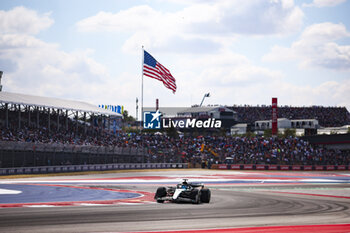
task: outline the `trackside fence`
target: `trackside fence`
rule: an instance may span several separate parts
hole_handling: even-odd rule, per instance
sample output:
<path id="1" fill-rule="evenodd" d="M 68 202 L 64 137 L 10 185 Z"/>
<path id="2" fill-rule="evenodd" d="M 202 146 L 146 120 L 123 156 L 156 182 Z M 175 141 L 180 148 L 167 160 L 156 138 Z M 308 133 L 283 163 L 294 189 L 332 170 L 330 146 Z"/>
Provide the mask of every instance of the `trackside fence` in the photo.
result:
<path id="1" fill-rule="evenodd" d="M 228 170 L 267 170 L 272 171 L 276 170 L 283 171 L 334 171 L 336 170 L 341 171 L 345 171 L 350 170 L 350 165 L 275 165 L 255 164 L 215 164 L 211 166 L 211 169 Z"/>
<path id="2" fill-rule="evenodd" d="M 66 165 L 86 165 L 107 164 L 156 163 L 183 163 L 180 154 L 170 150 L 154 151 L 154 148 L 138 147 L 99 146 L 46 143 L 16 142 L 6 141 L 0 141 L 0 168 L 9 168 L 57 166 Z"/>
<path id="3" fill-rule="evenodd" d="M 183 164 L 184 163 L 148 163 L 146 164 L 130 163 L 128 164 L 105 164 L 83 165 L 74 165 L 52 166 L 26 167 L 10 168 L 0 168 L 0 175 L 9 175 L 32 174 L 39 174 L 58 173 L 71 172 L 94 171 L 102 171 L 115 170 L 138 169 L 163 169 L 176 168 L 180 169 L 187 168 L 187 163 Z"/>

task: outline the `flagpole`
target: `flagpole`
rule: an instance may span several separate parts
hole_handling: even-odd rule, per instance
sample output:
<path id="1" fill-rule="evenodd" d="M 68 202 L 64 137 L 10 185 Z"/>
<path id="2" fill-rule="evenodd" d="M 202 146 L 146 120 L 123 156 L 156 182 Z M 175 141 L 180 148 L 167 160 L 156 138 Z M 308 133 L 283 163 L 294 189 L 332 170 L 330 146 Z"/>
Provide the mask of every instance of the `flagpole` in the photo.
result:
<path id="1" fill-rule="evenodd" d="M 140 120 L 141 118 L 140 126 L 140 130 L 142 130 L 143 125 L 142 125 L 144 120 L 143 117 L 143 77 L 144 69 L 143 71 L 144 67 L 144 47 L 142 44 L 142 74 L 141 89 L 141 115 Z"/>

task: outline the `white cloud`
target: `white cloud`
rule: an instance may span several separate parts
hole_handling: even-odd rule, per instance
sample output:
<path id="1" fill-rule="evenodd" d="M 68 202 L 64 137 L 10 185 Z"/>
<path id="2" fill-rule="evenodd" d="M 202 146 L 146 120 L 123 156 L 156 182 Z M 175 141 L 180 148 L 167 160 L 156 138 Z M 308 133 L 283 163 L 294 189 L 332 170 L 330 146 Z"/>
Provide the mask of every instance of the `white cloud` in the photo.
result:
<path id="1" fill-rule="evenodd" d="M 48 15 L 41 16 L 37 12 L 22 7 L 18 7 L 6 12 L 1 10 L 0 15 L 4 21 L 0 21 L 1 27 L 4 33 L 0 34 L 0 66 L 4 73 L 2 81 L 3 83 L 3 90 L 7 91 L 47 96 L 76 99 L 94 102 L 98 100 L 105 89 L 105 85 L 110 86 L 108 83 L 111 78 L 105 67 L 97 62 L 92 58 L 93 50 L 88 50 L 69 52 L 65 52 L 61 50 L 58 44 L 47 43 L 37 38 L 33 34 L 45 29 L 51 25 L 53 21 Z M 14 22 L 8 23 L 13 16 L 18 16 L 20 20 L 14 20 Z"/>
<path id="2" fill-rule="evenodd" d="M 62 50 L 59 44 L 49 43 L 39 39 L 34 35 L 42 30 L 47 29 L 53 21 L 49 15 L 42 16 L 35 11 L 21 7 L 8 11 L 1 11 L 0 15 L 8 21 L 9 16 L 19 11 L 21 12 L 21 19 L 28 19 L 26 20 L 19 20 L 11 25 L 7 25 L 2 21 L 0 21 L 2 33 L 0 35 L 0 66 L 4 74 L 2 79 L 3 91 L 22 93 L 28 94 L 86 101 L 95 104 L 124 104 L 128 110 L 134 105 L 134 99 L 129 96 L 139 96 L 139 77 L 132 73 L 124 73 L 116 77 L 111 76 L 106 67 L 93 59 L 94 51 L 90 49 L 71 51 L 67 52 Z M 30 26 L 26 23 L 30 21 Z"/>
<path id="3" fill-rule="evenodd" d="M 213 96 L 207 100 L 215 99 L 213 103 L 217 103 L 230 105 L 237 104 L 248 104 L 252 105 L 263 104 L 271 104 L 271 97 L 278 97 L 279 101 L 279 104 L 283 105 L 302 106 L 311 106 L 315 105 L 324 106 L 345 106 L 350 110 L 350 104 L 348 100 L 350 99 L 350 80 L 334 81 L 326 81 L 316 86 L 312 85 L 296 85 L 291 83 L 286 79 L 265 79 L 265 82 L 254 82 L 249 84 L 249 86 L 233 85 L 229 85 L 222 87 L 213 87 L 209 89 Z"/>
<path id="4" fill-rule="evenodd" d="M 247 57 L 229 50 L 232 41 L 238 39 L 231 35 L 244 33 L 233 27 L 229 27 L 230 19 L 239 18 L 246 11 L 252 11 L 267 20 L 260 24 L 267 28 L 256 31 L 252 30 L 252 34 L 269 35 L 282 34 L 299 27 L 301 23 L 302 13 L 299 8 L 295 7 L 293 1 L 272 1 L 268 4 L 260 1 L 239 1 L 221 1 L 214 3 L 209 1 L 205 4 L 190 5 L 183 10 L 171 13 L 157 11 L 147 6 L 134 7 L 114 14 L 103 12 L 81 21 L 77 25 L 79 29 L 88 32 L 102 31 L 127 33 L 130 37 L 123 45 L 124 51 L 139 51 L 141 43 L 152 49 L 152 55 L 157 56 L 160 51 L 182 52 L 171 56 L 171 63 L 159 61 L 169 69 L 177 80 L 178 90 L 175 96 L 158 81 L 144 78 L 145 86 L 144 93 L 146 106 L 153 106 L 155 98 L 159 98 L 161 106 L 188 106 L 195 103 L 199 103 L 204 93 L 209 92 L 213 93 L 206 103 L 225 104 L 269 104 L 272 96 L 278 96 L 282 104 L 303 105 L 321 104 L 326 105 L 348 105 L 350 81 L 326 82 L 316 87 L 292 85 L 281 71 L 271 70 L 253 63 Z M 136 96 L 140 96 L 140 70 L 124 70 L 116 77 L 112 77 L 106 67 L 93 59 L 94 50 L 63 51 L 58 44 L 48 43 L 37 38 L 35 34 L 50 26 L 41 26 L 43 16 L 33 11 L 24 8 L 24 18 L 34 15 L 32 28 L 25 31 L 8 30 L 0 36 L 0 67 L 4 67 L 5 74 L 3 79 L 4 91 L 8 91 L 81 100 L 99 104 L 123 104 L 130 113 L 134 114 L 135 100 Z M 289 48 L 276 47 L 272 54 L 292 59 L 301 58 L 302 63 L 309 60 L 309 64 L 316 64 L 316 49 L 321 48 L 332 62 L 340 53 L 347 55 L 347 47 L 335 44 L 334 40 L 348 37 L 348 32 L 343 25 L 326 24 L 307 28 L 299 40 Z M 242 23 L 250 22 L 252 15 L 247 18 L 242 18 Z M 277 9 L 282 9 L 282 13 L 275 15 Z M 333 88 L 339 89 L 338 94 L 332 92 Z M 25 27 L 20 22 L 15 28 Z M 48 14 L 48 21 L 53 21 Z M 281 22 L 273 22 L 281 18 Z M 263 17 L 262 9 L 266 10 Z M 315 46 L 308 50 L 309 45 Z M 209 30 L 204 30 L 207 24 Z M 187 50 L 191 53 L 184 54 Z M 316 42 L 322 39 L 322 43 Z"/>
<path id="5" fill-rule="evenodd" d="M 264 83 L 268 80 L 273 80 L 280 79 L 283 75 L 279 72 L 270 70 L 266 68 L 257 66 L 251 63 L 245 56 L 226 51 L 215 54 L 205 55 L 198 57 L 189 57 L 181 60 L 179 67 L 182 67 L 195 70 L 200 70 L 200 72 L 195 74 L 197 79 L 201 80 L 201 83 L 205 83 L 208 87 L 212 87 L 216 86 L 220 87 L 227 86 L 247 86 L 259 83 Z"/>
<path id="6" fill-rule="evenodd" d="M 231 105 L 241 103 L 257 104 L 265 101 L 269 101 L 270 95 L 268 88 L 270 83 L 279 82 L 283 80 L 283 74 L 278 71 L 274 71 L 254 64 L 245 56 L 225 50 L 215 54 L 207 54 L 199 56 L 186 56 L 181 59 L 174 59 L 178 61 L 172 72 L 177 81 L 178 88 L 177 97 L 175 104 L 180 102 L 189 104 L 199 104 L 204 93 L 211 92 L 212 96 L 206 100 L 205 104 L 224 104 Z M 167 97 L 167 104 L 171 103 Z M 265 90 L 259 95 L 261 91 L 261 89 Z"/>
<path id="7" fill-rule="evenodd" d="M 336 24 L 327 22 L 325 23 L 315 24 L 310 26 L 306 28 L 302 34 L 302 39 L 314 43 L 322 44 L 323 43 L 340 39 L 345 37 L 349 37 L 350 35 L 346 28 L 343 24 Z"/>
<path id="8" fill-rule="evenodd" d="M 115 14 L 107 12 L 100 12 L 94 16 L 89 17 L 80 21 L 76 24 L 79 30 L 87 32 L 92 31 L 104 31 L 111 32 L 115 31 L 122 32 L 128 32 L 156 30 L 165 26 L 160 26 L 165 20 L 169 20 L 170 16 L 154 10 L 150 7 L 146 5 L 142 5 L 123 10 Z"/>
<path id="9" fill-rule="evenodd" d="M 1 49 L 6 52 L 11 52 L 12 50 L 19 49 L 17 50 L 24 49 L 22 50 L 29 49 L 33 49 L 43 47 L 57 47 L 57 45 L 52 44 L 48 44 L 30 35 L 20 34 L 2 34 L 4 35 L 0 35 L 0 49 Z"/>
<path id="10" fill-rule="evenodd" d="M 78 30 L 85 32 L 121 32 L 130 34 L 130 38 L 125 43 L 123 47 L 124 51 L 133 52 L 142 45 L 155 50 L 164 50 L 174 47 L 180 48 L 181 46 L 193 48 L 194 45 L 199 48 L 201 43 L 205 48 L 211 48 L 204 52 L 212 52 L 217 51 L 220 47 L 220 41 L 216 38 L 223 38 L 227 41 L 232 41 L 233 35 L 283 35 L 292 33 L 296 31 L 301 27 L 303 19 L 303 13 L 299 7 L 295 6 L 293 0 L 285 0 L 263 1 L 258 0 L 248 1 L 237 1 L 224 0 L 220 1 L 212 1 L 190 4 L 181 10 L 174 12 L 168 12 L 158 11 L 146 5 L 138 6 L 123 10 L 116 13 L 104 12 L 100 12 L 93 16 L 83 19 L 76 24 Z M 185 49 L 190 53 L 195 53 L 204 51 L 199 49 Z"/>
<path id="11" fill-rule="evenodd" d="M 198 56 L 191 56 L 181 60 L 176 66 L 181 68 L 173 70 L 176 76 L 179 89 L 178 96 L 192 98 L 192 104 L 199 104 L 203 94 L 209 92 L 212 94 L 210 98 L 206 99 L 206 104 L 224 104 L 228 105 L 239 104 L 249 104 L 253 105 L 262 104 L 270 104 L 272 96 L 277 96 L 281 105 L 306 106 L 318 105 L 327 106 L 345 106 L 350 110 L 350 77 L 348 80 L 330 81 L 325 81 L 317 85 L 310 85 L 306 82 L 302 85 L 295 84 L 281 71 L 271 70 L 254 64 L 245 56 L 227 51 L 215 54 Z"/>
<path id="12" fill-rule="evenodd" d="M 62 95 L 61 97 L 67 95 L 72 97 L 76 95 L 87 97 L 89 92 L 89 87 L 98 84 L 104 77 L 108 75 L 105 68 L 90 57 L 91 52 L 87 51 L 79 51 L 68 53 L 59 50 L 58 46 L 46 43 L 30 36 L 24 35 L 6 35 L 0 37 L 0 51 L 1 55 L 0 64 L 5 73 L 3 81 L 4 83 L 4 90 L 8 90 L 16 92 L 28 93 L 28 91 L 40 95 L 45 95 L 49 96 Z M 2 63 L 7 60 L 12 67 Z M 7 47 L 8 43 L 17 45 L 12 47 Z"/>
<path id="13" fill-rule="evenodd" d="M 285 83 L 281 83 L 274 87 L 279 91 L 278 92 L 279 99 L 285 104 L 289 105 L 306 106 L 318 105 L 327 106 L 345 106 L 350 110 L 350 104 L 348 100 L 350 99 L 350 78 L 349 80 L 335 81 L 327 81 L 320 84 L 316 86 L 304 85 L 306 86 L 298 86 L 291 84 Z M 291 99 L 291 95 L 293 98 Z"/>
<path id="14" fill-rule="evenodd" d="M 197 101 L 192 101 L 192 104 L 199 103 L 204 93 L 211 92 L 211 97 L 206 100 L 206 104 L 222 104 L 226 105 L 243 104 L 257 105 L 258 104 L 270 104 L 272 97 L 277 96 L 281 105 L 304 106 L 320 105 L 325 106 L 345 106 L 350 109 L 350 79 L 337 81 L 327 81 L 323 82 L 318 85 L 309 85 L 306 83 L 303 85 L 297 85 L 290 82 L 290 80 L 277 72 L 270 71 L 260 67 L 252 66 L 247 69 L 243 66 L 239 66 L 230 73 L 229 69 L 220 68 L 214 72 L 204 74 L 204 72 L 198 75 L 190 76 L 191 82 L 180 89 L 186 88 L 182 92 L 180 96 L 186 96 L 191 95 L 192 99 Z M 207 81 L 210 76 L 211 82 Z M 185 77 L 189 78 L 188 73 Z"/>
<path id="15" fill-rule="evenodd" d="M 42 30 L 46 29 L 51 26 L 55 22 L 50 17 L 50 13 L 46 13 L 42 15 L 40 15 L 35 11 L 19 6 L 21 7 L 16 7 L 9 11 L 0 11 L 0 30 L 2 33 L 23 34 L 36 34 Z"/>
<path id="16" fill-rule="evenodd" d="M 347 1 L 345 0 L 313 0 L 313 2 L 308 4 L 307 3 L 302 5 L 304 7 L 320 7 L 318 8 L 325 7 L 331 7 L 336 6 L 345 2 Z"/>
<path id="17" fill-rule="evenodd" d="M 334 42 L 337 40 L 350 37 L 350 34 L 343 24 L 323 23 L 312 25 L 306 28 L 302 34 L 299 40 L 293 43 L 290 48 L 276 46 L 272 48 L 270 53 L 264 56 L 262 60 L 269 61 L 297 60 L 302 67 L 318 67 L 335 70 L 350 70 L 350 45 L 340 45 Z"/>

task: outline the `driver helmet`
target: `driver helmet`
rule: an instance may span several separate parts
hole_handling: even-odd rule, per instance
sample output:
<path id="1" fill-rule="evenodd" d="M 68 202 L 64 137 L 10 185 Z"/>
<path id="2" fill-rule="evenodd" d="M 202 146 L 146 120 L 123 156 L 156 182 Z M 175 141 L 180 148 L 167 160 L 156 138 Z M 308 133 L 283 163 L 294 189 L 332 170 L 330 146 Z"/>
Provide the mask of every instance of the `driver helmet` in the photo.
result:
<path id="1" fill-rule="evenodd" d="M 182 188 L 186 188 L 184 189 L 188 188 L 187 178 L 186 180 L 185 178 L 182 184 Z"/>

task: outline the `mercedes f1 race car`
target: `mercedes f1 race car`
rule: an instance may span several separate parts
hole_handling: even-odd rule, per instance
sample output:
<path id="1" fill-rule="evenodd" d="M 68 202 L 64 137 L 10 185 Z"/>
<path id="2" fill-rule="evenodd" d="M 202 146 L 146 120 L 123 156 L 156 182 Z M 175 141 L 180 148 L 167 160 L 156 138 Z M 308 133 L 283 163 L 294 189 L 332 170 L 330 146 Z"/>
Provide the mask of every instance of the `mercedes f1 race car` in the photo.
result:
<path id="1" fill-rule="evenodd" d="M 189 183 L 188 184 L 187 179 L 184 179 L 182 183 L 176 185 L 176 187 L 159 187 L 156 192 L 155 195 L 154 199 L 159 203 L 163 203 L 165 201 L 180 203 L 180 202 L 184 202 L 197 204 L 202 203 L 209 203 L 210 201 L 211 196 L 211 192 L 209 188 L 204 187 L 204 184 L 193 183 Z"/>

